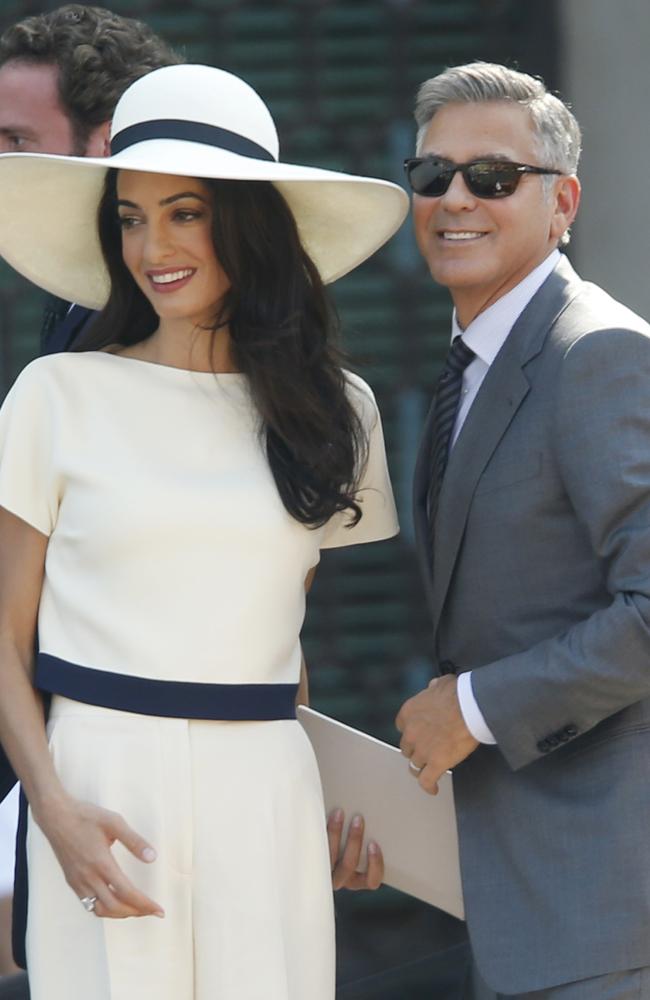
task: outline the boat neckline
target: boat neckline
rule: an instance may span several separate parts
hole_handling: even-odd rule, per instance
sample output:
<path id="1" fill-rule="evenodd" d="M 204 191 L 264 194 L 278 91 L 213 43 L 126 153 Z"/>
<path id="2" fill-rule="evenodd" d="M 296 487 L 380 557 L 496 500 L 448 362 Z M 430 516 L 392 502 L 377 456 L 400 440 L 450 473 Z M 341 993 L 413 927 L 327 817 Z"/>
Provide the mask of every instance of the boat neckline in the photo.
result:
<path id="1" fill-rule="evenodd" d="M 240 372 L 225 372 L 188 369 L 124 355 L 100 350 L 90 352 L 79 352 L 86 354 L 91 353 L 113 358 L 123 362 L 129 362 L 163 370 L 177 372 L 187 375 L 194 375 L 214 377 L 244 377 L 244 373 Z"/>

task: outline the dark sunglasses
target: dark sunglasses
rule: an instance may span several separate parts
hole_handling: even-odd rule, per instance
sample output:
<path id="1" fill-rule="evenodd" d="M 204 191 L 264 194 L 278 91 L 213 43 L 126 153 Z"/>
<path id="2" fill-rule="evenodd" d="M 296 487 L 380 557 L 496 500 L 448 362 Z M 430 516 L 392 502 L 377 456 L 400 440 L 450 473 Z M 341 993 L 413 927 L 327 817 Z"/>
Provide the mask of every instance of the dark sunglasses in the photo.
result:
<path id="1" fill-rule="evenodd" d="M 439 197 L 445 194 L 457 172 L 461 173 L 467 187 L 474 196 L 485 199 L 493 199 L 507 197 L 515 192 L 523 175 L 528 174 L 546 175 L 561 174 L 561 171 L 512 162 L 505 160 L 477 160 L 459 165 L 452 161 L 433 156 L 405 159 L 404 166 L 408 182 L 413 192 L 424 197 Z"/>

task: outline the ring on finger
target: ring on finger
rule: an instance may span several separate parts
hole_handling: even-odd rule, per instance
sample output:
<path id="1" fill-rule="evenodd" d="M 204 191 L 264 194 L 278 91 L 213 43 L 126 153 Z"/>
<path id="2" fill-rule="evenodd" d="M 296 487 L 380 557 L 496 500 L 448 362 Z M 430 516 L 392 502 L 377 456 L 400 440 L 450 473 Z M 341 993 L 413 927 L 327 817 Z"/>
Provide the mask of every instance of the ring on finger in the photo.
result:
<path id="1" fill-rule="evenodd" d="M 98 896 L 86 896 L 82 898 L 81 897 L 80 901 L 85 910 L 90 913 L 94 912 L 98 900 Z"/>
<path id="2" fill-rule="evenodd" d="M 423 766 L 418 766 L 412 761 L 414 760 L 409 760 L 409 767 L 411 771 L 415 774 L 419 774 L 423 769 Z"/>

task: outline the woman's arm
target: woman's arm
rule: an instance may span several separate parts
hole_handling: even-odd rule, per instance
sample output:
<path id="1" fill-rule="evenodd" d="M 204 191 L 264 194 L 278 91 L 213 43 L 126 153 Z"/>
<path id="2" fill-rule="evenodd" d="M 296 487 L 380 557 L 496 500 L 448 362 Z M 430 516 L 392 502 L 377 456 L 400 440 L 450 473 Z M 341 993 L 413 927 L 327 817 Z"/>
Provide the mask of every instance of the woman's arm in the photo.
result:
<path id="1" fill-rule="evenodd" d="M 78 897 L 97 896 L 96 912 L 98 916 L 120 917 L 162 913 L 161 907 L 136 890 L 117 865 L 110 851 L 110 845 L 118 839 L 135 855 L 145 861 L 153 860 L 156 852 L 129 827 L 119 815 L 90 804 L 77 801 L 66 792 L 57 775 L 47 745 L 42 704 L 32 682 L 37 615 L 43 581 L 48 537 L 0 506 L 0 739 L 29 800 L 33 817 L 48 838 L 69 884 Z"/>
<path id="2" fill-rule="evenodd" d="M 41 533 L 0 507 L 0 733 L 4 747 L 22 783 L 36 818 L 47 801 L 61 791 L 47 747 L 41 702 L 32 685 L 35 633 L 48 539 Z"/>

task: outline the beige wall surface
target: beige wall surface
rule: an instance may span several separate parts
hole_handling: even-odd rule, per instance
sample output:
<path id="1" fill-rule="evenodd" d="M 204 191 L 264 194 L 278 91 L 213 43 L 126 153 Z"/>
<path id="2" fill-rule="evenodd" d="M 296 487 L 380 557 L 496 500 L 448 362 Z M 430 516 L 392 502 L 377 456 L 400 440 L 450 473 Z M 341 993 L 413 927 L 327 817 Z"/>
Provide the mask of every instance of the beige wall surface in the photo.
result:
<path id="1" fill-rule="evenodd" d="M 583 277 L 597 282 L 650 321 L 650 0 L 559 0 L 563 51 L 561 57 L 561 92 L 571 103 L 584 131 L 584 148 L 580 174 L 583 185 L 583 200 L 569 255 Z"/>

